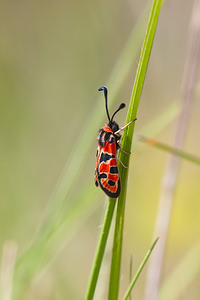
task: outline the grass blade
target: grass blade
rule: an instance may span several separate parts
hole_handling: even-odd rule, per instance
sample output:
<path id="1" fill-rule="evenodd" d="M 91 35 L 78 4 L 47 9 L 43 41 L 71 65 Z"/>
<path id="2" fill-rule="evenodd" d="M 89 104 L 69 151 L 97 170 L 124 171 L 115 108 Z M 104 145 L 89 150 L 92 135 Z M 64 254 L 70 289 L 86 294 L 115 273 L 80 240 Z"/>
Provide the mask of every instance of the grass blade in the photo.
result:
<path id="1" fill-rule="evenodd" d="M 133 258 L 131 254 L 130 260 L 129 275 L 129 283 L 131 286 L 132 279 L 133 277 L 132 272 Z M 129 294 L 128 297 L 129 295 L 129 300 L 131 300 L 131 290 Z"/>
<path id="2" fill-rule="evenodd" d="M 115 203 L 114 199 L 110 199 L 107 208 L 105 215 L 101 232 L 99 240 L 97 247 L 96 253 L 93 264 L 88 286 L 86 293 L 85 299 L 93 299 L 94 291 L 95 293 L 96 284 L 98 277 L 102 260 L 106 245 L 112 219 L 114 211 Z"/>
<path id="3" fill-rule="evenodd" d="M 199 165 L 200 163 L 200 158 L 193 155 L 185 152 L 181 150 L 177 149 L 176 148 L 165 144 L 157 141 L 155 139 L 149 138 L 142 136 L 138 136 L 138 139 L 146 144 L 150 146 L 156 147 L 157 148 L 175 155 L 180 157 L 191 162 Z"/>
<path id="4" fill-rule="evenodd" d="M 151 254 L 155 246 L 158 241 L 158 237 L 154 242 L 151 247 L 146 254 L 135 275 L 131 282 L 127 291 L 124 296 L 123 300 L 127 300 L 130 295 L 133 288 L 143 269 L 149 258 L 149 257 Z"/>
<path id="5" fill-rule="evenodd" d="M 156 29 L 161 6 L 163 0 L 154 0 L 147 30 L 137 71 L 136 77 L 131 98 L 126 122 L 127 123 L 136 118 L 138 108 L 147 69 L 151 51 L 155 34 Z M 121 258 L 122 246 L 123 234 L 124 214 L 125 210 L 126 190 L 128 174 L 128 170 L 124 168 L 120 165 L 119 169 L 121 177 L 122 190 L 118 200 L 118 204 L 116 220 L 115 231 L 113 246 L 113 253 L 112 257 L 108 299 L 111 300 L 118 300 L 119 284 L 120 272 Z M 125 129 L 122 141 L 122 147 L 125 151 L 130 152 L 131 148 L 134 129 L 135 123 Z M 129 156 L 124 154 L 121 150 L 119 157 L 122 162 L 127 166 L 129 166 Z"/>

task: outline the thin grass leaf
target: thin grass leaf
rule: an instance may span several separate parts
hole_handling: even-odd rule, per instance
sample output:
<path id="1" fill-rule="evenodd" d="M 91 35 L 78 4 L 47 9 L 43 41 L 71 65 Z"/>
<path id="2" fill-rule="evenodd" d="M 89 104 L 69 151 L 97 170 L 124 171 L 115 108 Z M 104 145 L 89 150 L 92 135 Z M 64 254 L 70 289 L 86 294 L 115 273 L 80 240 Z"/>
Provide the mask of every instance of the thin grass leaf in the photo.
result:
<path id="1" fill-rule="evenodd" d="M 131 254 L 130 260 L 129 275 L 129 284 L 130 286 L 132 281 L 133 275 L 132 276 L 133 263 L 133 258 Z M 129 296 L 129 300 L 131 300 L 131 291 L 133 290 L 131 290 L 128 296 Z"/>
<path id="2" fill-rule="evenodd" d="M 127 292 L 126 292 L 124 297 L 123 300 L 127 300 L 128 298 L 131 294 L 131 292 L 141 273 L 150 256 L 155 246 L 158 241 L 159 238 L 157 238 L 154 242 L 151 247 L 146 254 L 135 275 L 130 284 L 128 290 L 127 288 Z"/>
<path id="3" fill-rule="evenodd" d="M 149 60 L 154 38 L 158 20 L 159 15 L 162 3 L 162 0 L 154 0 L 147 30 L 137 71 L 136 77 L 131 98 L 126 122 L 127 123 L 136 118 L 138 108 L 147 69 Z M 128 175 L 128 170 L 124 168 L 120 165 L 119 170 L 121 177 L 121 183 L 122 189 L 118 201 L 117 214 L 116 219 L 115 232 L 113 246 L 113 253 L 112 257 L 110 278 L 108 300 L 118 300 L 119 284 L 120 275 L 121 257 L 122 247 L 123 233 L 124 215 L 125 209 L 126 191 Z M 125 129 L 122 141 L 122 147 L 125 151 L 130 152 L 131 148 L 134 129 L 135 123 Z M 121 150 L 119 156 L 120 160 L 127 166 L 129 166 L 129 156 L 124 154 Z"/>
<path id="4" fill-rule="evenodd" d="M 115 201 L 112 200 L 114 199 L 109 199 L 109 201 L 105 215 L 101 232 L 99 240 L 97 247 L 96 254 L 94 260 L 93 266 L 89 281 L 88 290 L 87 288 L 85 299 L 93 299 L 94 292 L 96 287 L 96 283 L 99 275 L 100 268 L 104 253 L 108 235 L 110 228 L 113 215 L 114 211 Z"/>
<path id="5" fill-rule="evenodd" d="M 199 165 L 200 163 L 200 158 L 193 155 L 185 152 L 181 150 L 177 149 L 173 147 L 157 141 L 155 139 L 149 138 L 139 135 L 136 137 L 142 142 L 150 146 L 152 146 L 162 150 L 178 156 L 181 158 L 182 158 L 191 162 Z"/>

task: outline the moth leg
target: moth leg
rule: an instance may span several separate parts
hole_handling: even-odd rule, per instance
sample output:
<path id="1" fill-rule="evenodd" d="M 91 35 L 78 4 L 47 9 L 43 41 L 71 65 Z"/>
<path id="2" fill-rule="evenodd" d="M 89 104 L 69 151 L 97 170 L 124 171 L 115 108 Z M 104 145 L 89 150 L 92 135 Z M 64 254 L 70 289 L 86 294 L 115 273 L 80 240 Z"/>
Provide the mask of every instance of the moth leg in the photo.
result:
<path id="1" fill-rule="evenodd" d="M 116 159 L 121 163 L 121 165 L 125 168 L 129 168 L 123 164 L 119 158 Z"/>
<path id="2" fill-rule="evenodd" d="M 118 134 L 119 132 L 123 130 L 135 121 L 138 120 L 136 118 L 124 126 L 122 127 L 113 134 Z"/>
<path id="3" fill-rule="evenodd" d="M 127 152 L 122 149 L 119 139 L 117 142 L 120 149 L 120 150 L 126 154 L 131 154 L 131 152 Z"/>

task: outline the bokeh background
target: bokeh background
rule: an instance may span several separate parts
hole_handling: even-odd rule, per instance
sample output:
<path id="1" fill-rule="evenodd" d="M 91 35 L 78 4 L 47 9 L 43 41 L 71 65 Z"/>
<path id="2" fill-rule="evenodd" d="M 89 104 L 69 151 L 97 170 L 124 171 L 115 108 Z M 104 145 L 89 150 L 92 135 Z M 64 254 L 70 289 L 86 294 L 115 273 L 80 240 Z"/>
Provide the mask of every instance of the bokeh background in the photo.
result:
<path id="1" fill-rule="evenodd" d="M 114 86 L 107 86 L 111 74 L 135 24 L 148 4 L 148 1 L 37 1 L 11 1 L 1 1 L 0 8 L 0 132 L 1 136 L 0 157 L 0 248 L 2 256 L 3 245 L 9 240 L 15 241 L 18 247 L 17 258 L 25 251 L 44 219 L 51 198 L 67 161 L 69 161 L 86 123 L 89 119 L 99 98 L 98 87 L 106 85 L 111 96 Z M 68 238 L 63 234 L 56 246 L 47 268 L 42 268 L 42 273 L 38 271 L 29 285 L 24 290 L 19 299 L 49 299 L 83 299 L 107 201 L 102 191 L 93 187 L 93 177 L 97 142 L 95 137 L 88 135 L 84 143 L 92 142 L 92 146 L 85 161 L 85 165 L 72 193 L 71 199 L 75 199 L 76 193 L 86 185 L 91 183 L 90 191 L 95 194 L 95 199 L 85 218 L 73 225 Z M 171 103 L 179 100 L 181 96 L 181 86 L 188 41 L 188 31 L 193 1 L 167 0 L 163 5 L 137 118 L 135 133 L 139 133 L 141 129 L 164 111 Z M 133 253 L 133 270 L 135 271 L 151 243 L 156 216 L 162 178 L 168 154 L 154 148 L 144 147 L 138 155 L 132 155 L 129 178 L 122 265 L 121 290 L 120 295 L 122 296 L 128 284 L 130 256 Z M 200 239 L 200 171 L 197 165 L 182 160 L 176 193 L 165 260 L 163 276 L 163 281 L 194 244 Z M 199 136 L 200 88 L 198 75 L 194 104 L 191 110 L 184 150 L 198 156 L 200 152 L 200 141 Z M 122 100 L 128 104 L 131 93 L 139 58 L 139 54 L 111 110 L 115 109 Z M 106 299 L 104 285 L 108 283 L 110 253 L 112 245 L 112 232 L 111 232 L 106 259 L 96 299 Z M 194 277 L 177 299 L 199 299 L 200 290 L 198 277 Z M 170 145 L 174 134 L 175 119 L 155 138 Z M 135 299 L 142 299 L 145 285 L 145 271 L 140 278 L 134 290 Z M 126 109 L 115 118 L 120 125 L 125 125 Z M 101 123 L 94 123 L 94 128 L 99 128 L 107 121 L 106 114 Z M 104 113 L 103 95 L 101 95 L 102 111 Z M 78 155 L 82 155 L 81 148 Z"/>

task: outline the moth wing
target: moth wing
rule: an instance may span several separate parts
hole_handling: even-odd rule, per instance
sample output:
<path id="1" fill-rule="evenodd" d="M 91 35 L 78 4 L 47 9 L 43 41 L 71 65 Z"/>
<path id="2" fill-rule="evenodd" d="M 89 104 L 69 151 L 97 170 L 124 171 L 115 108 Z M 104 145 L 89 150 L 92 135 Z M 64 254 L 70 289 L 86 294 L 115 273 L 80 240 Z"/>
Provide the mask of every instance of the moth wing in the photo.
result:
<path id="1" fill-rule="evenodd" d="M 98 184 L 106 194 L 108 196 L 112 198 L 116 198 L 119 196 L 121 189 L 121 185 L 120 178 L 117 161 L 116 156 L 116 146 L 115 142 L 111 142 L 107 141 L 106 142 L 103 148 L 99 147 L 98 157 L 96 163 L 96 167 L 95 174 L 97 181 L 94 181 L 98 183 Z"/>

